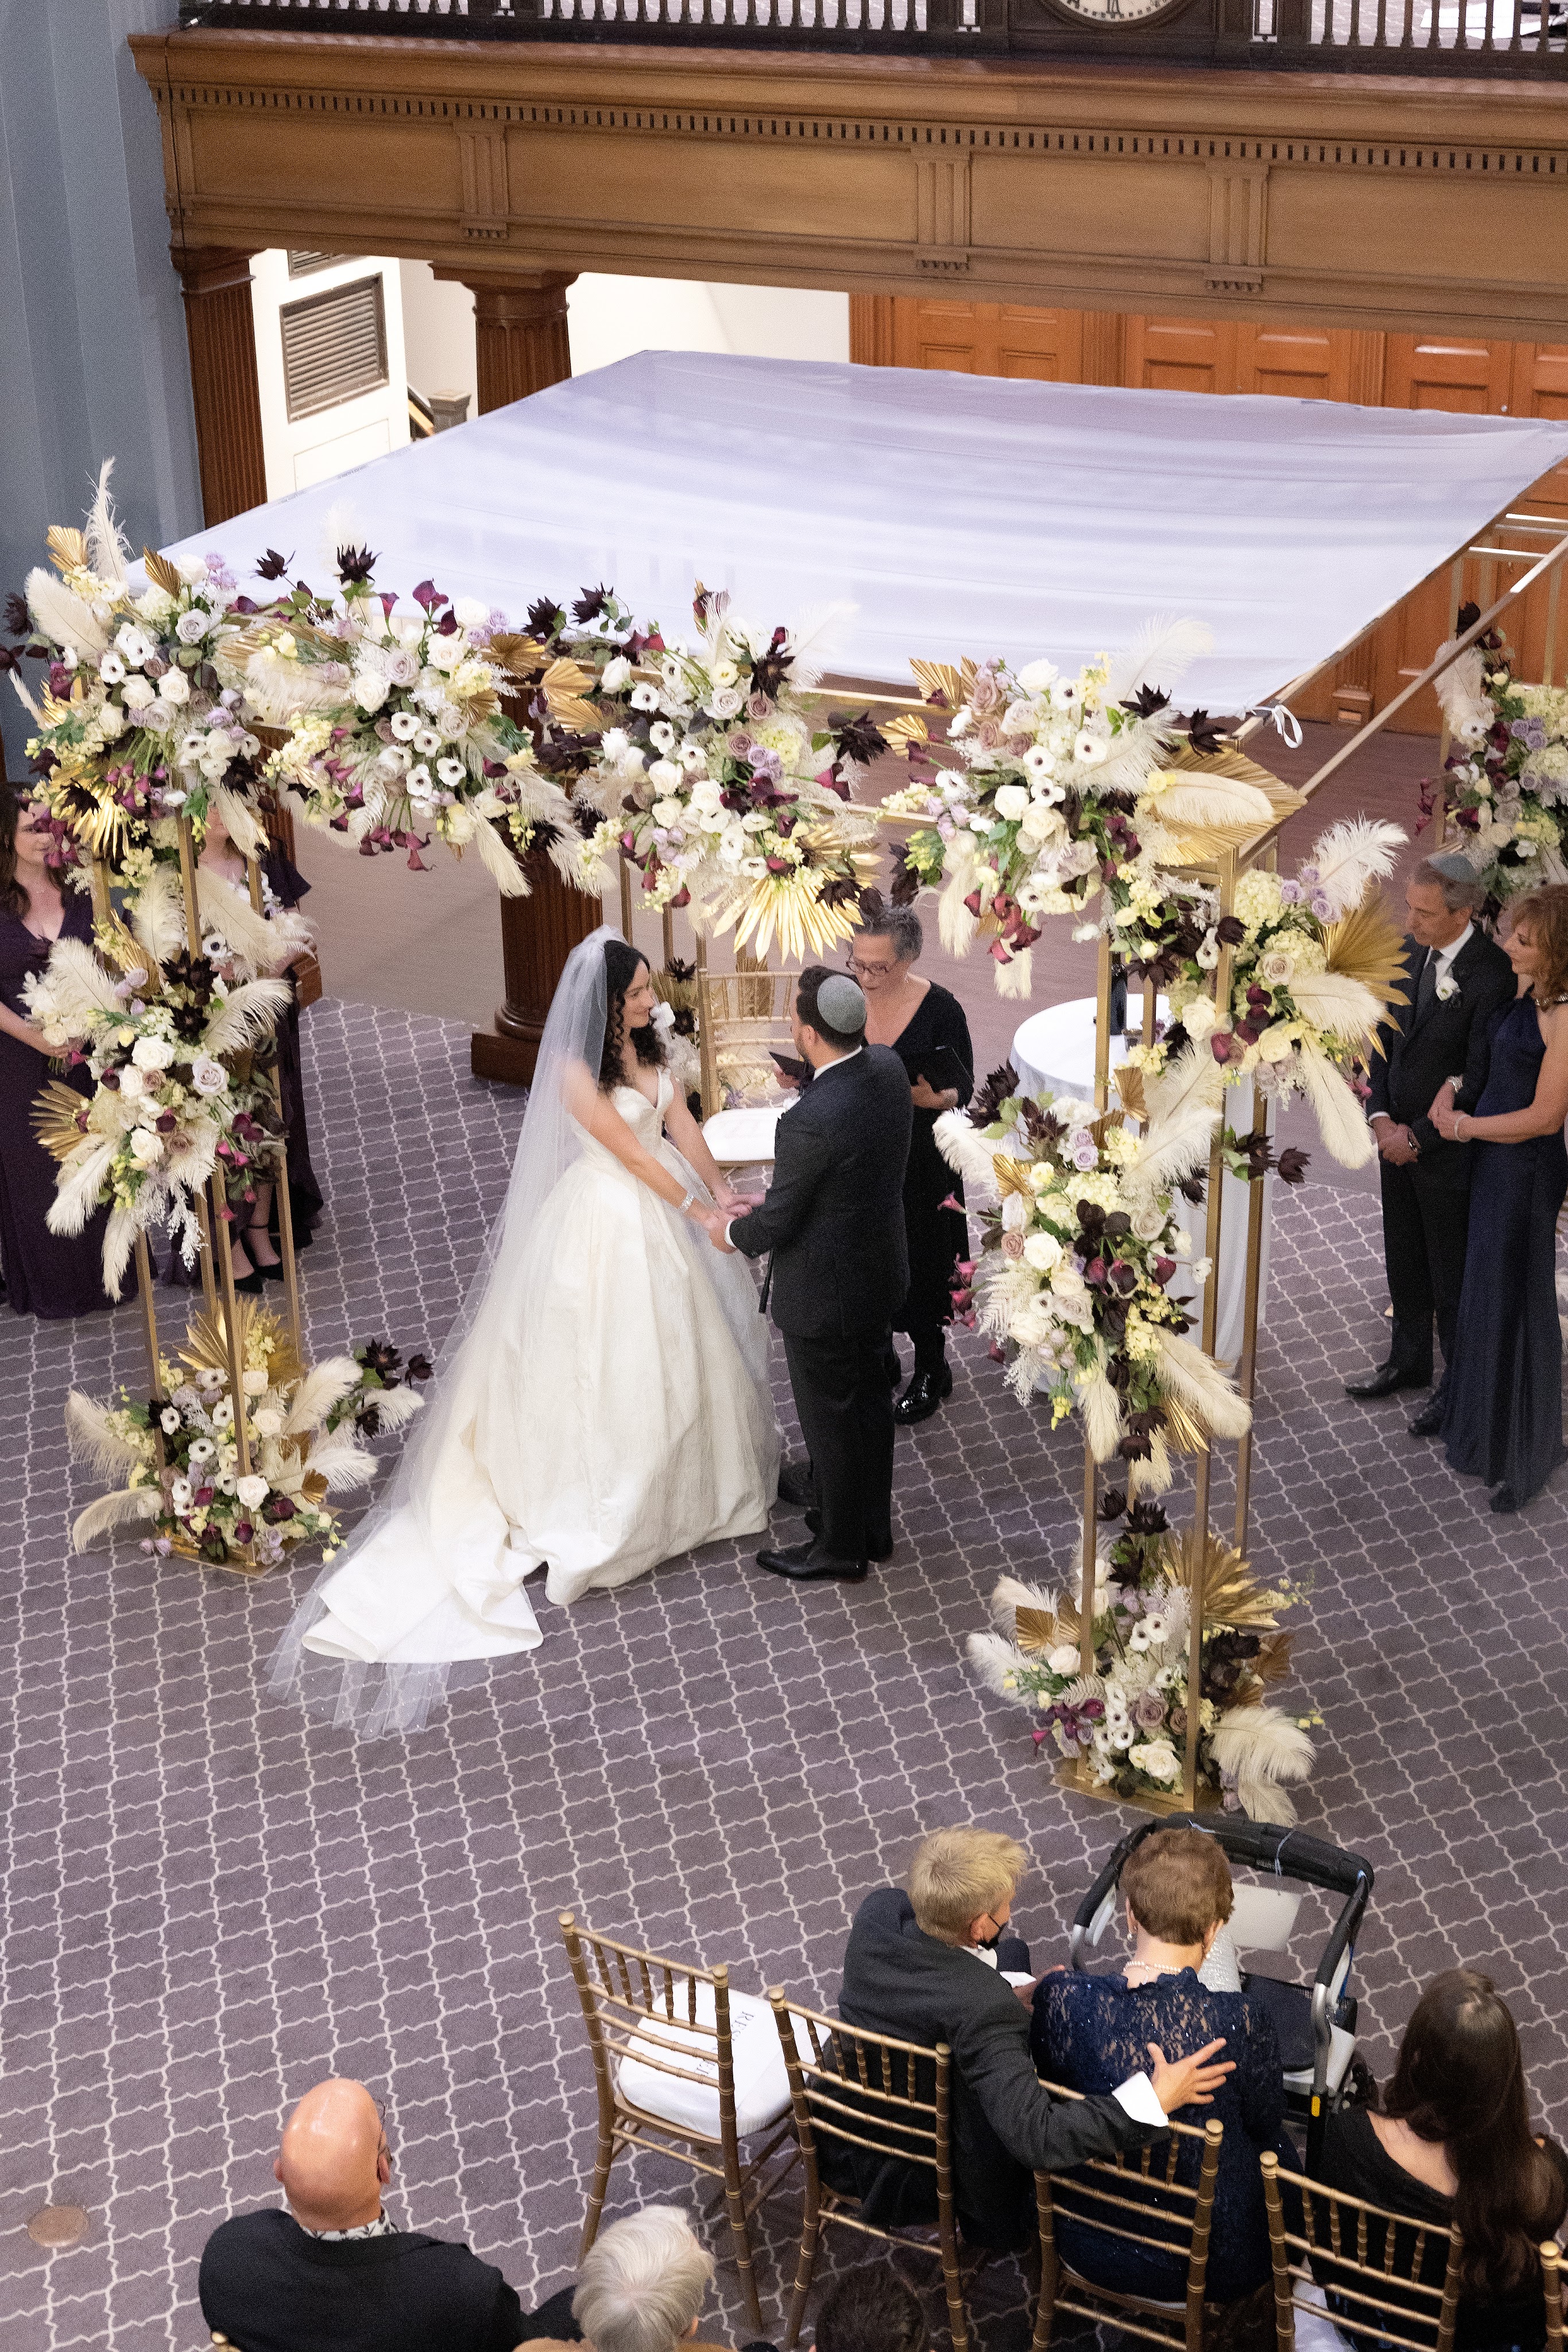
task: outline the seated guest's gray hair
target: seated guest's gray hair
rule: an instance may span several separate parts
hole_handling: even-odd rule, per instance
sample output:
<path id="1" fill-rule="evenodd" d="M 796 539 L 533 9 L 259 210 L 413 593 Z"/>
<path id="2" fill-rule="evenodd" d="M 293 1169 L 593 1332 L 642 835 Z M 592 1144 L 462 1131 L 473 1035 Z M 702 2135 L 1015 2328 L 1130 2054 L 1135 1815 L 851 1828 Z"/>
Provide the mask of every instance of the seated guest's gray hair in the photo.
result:
<path id="1" fill-rule="evenodd" d="M 899 961 L 917 960 L 922 953 L 924 942 L 923 926 L 912 907 L 893 905 L 883 902 L 879 907 L 863 912 L 862 938 L 887 938 L 894 957 Z"/>
<path id="2" fill-rule="evenodd" d="M 674 2207 L 649 2206 L 607 2227 L 582 2260 L 572 2315 L 596 2352 L 671 2352 L 696 2318 L 715 2271 L 714 2260 L 698 2243 L 683 2215 Z"/>
<path id="3" fill-rule="evenodd" d="M 1437 887 L 1442 891 L 1446 908 L 1450 912 L 1479 908 L 1487 895 L 1479 877 L 1460 854 L 1441 851 L 1420 860 L 1410 877 L 1413 883 Z"/>

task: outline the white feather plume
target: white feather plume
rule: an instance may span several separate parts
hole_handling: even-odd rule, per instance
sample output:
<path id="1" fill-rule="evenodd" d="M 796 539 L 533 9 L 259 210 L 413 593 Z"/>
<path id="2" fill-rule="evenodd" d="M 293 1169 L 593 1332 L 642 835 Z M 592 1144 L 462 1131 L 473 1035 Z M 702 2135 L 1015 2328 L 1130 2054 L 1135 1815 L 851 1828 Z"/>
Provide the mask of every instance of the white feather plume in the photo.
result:
<path id="1" fill-rule="evenodd" d="M 1094 1373 L 1078 1388 L 1078 1400 L 1083 1417 L 1086 1441 L 1096 1461 L 1105 1462 L 1115 1453 L 1123 1433 L 1123 1419 L 1117 1392 L 1103 1373 Z"/>
<path id="2" fill-rule="evenodd" d="M 252 908 L 247 893 L 236 888 L 210 868 L 197 865 L 195 877 L 198 916 L 204 929 L 219 932 L 237 956 L 261 973 L 271 973 L 302 941 L 297 934 L 304 929 L 281 917 L 273 923 Z"/>
<path id="3" fill-rule="evenodd" d="M 371 1483 L 381 1466 L 376 1456 L 357 1443 L 349 1431 L 340 1429 L 310 1448 L 307 1468 L 325 1478 L 329 1492 L 351 1491 Z"/>
<path id="4" fill-rule="evenodd" d="M 938 929 L 942 945 L 948 953 L 958 959 L 967 956 L 973 943 L 977 928 L 977 919 L 964 902 L 972 888 L 972 866 L 966 864 L 949 876 L 938 897 Z"/>
<path id="5" fill-rule="evenodd" d="M 962 1111 L 953 1110 L 940 1114 L 934 1127 L 935 1139 L 945 1160 L 969 1184 L 973 1184 L 988 1204 L 995 1201 L 997 1191 L 994 1160 L 998 1150 L 1006 1149 L 1006 1140 L 990 1142 Z"/>
<path id="6" fill-rule="evenodd" d="M 38 703 L 24 682 L 19 669 L 13 669 L 10 674 L 11 683 L 18 698 L 34 719 L 41 724 L 44 714 Z"/>
<path id="7" fill-rule="evenodd" d="M 423 1408 L 424 1399 L 411 1386 L 404 1384 L 376 1393 L 372 1399 L 383 1430 L 392 1430 L 401 1426 Z"/>
<path id="8" fill-rule="evenodd" d="M 1218 1114 L 1223 1106 L 1224 1075 L 1210 1052 L 1191 1045 L 1157 1076 L 1145 1082 L 1145 1097 L 1151 1130 L 1168 1125 L 1172 1127 L 1200 1112 Z"/>
<path id="9" fill-rule="evenodd" d="M 103 1141 L 89 1136 L 62 1162 L 57 1181 L 57 1192 L 45 1219 L 50 1232 L 67 1239 L 81 1235 L 99 1205 L 99 1195 L 117 1152 L 118 1138 Z"/>
<path id="10" fill-rule="evenodd" d="M 1300 1011 L 1312 1024 L 1327 1034 L 1352 1044 L 1371 1037 L 1383 1017 L 1383 1006 L 1364 983 L 1346 974 L 1327 971 L 1297 973 L 1290 982 L 1290 991 Z"/>
<path id="11" fill-rule="evenodd" d="M 267 646 L 252 654 L 244 673 L 244 688 L 255 722 L 283 729 L 299 713 L 330 711 L 342 707 L 347 696 L 345 686 L 322 679 L 311 665 L 284 658 Z"/>
<path id="12" fill-rule="evenodd" d="M 1312 862 L 1318 867 L 1320 887 L 1330 901 L 1333 915 L 1336 917 L 1360 904 L 1370 881 L 1385 877 L 1393 871 L 1396 852 L 1406 844 L 1408 835 L 1397 824 L 1359 816 L 1338 822 L 1321 835 L 1313 850 Z"/>
<path id="13" fill-rule="evenodd" d="M 1156 1430 L 1148 1433 L 1151 1450 L 1149 1457 L 1131 1461 L 1127 1466 L 1128 1492 L 1134 1496 L 1152 1496 L 1166 1493 L 1174 1483 L 1174 1469 L 1168 1446 L 1162 1431 Z"/>
<path id="14" fill-rule="evenodd" d="M 214 1058 L 258 1042 L 272 1034 L 292 999 L 288 984 L 283 981 L 264 978 L 246 982 L 230 992 L 221 1011 L 208 1022 L 203 1039 L 204 1049 Z"/>
<path id="15" fill-rule="evenodd" d="M 268 837 L 247 803 L 229 786 L 219 783 L 209 790 L 209 801 L 234 845 L 243 856 L 249 858 L 263 854 Z"/>
<path id="16" fill-rule="evenodd" d="M 89 568 L 99 579 L 125 583 L 130 550 L 120 530 L 109 489 L 115 461 L 111 456 L 101 466 L 95 499 L 87 521 L 85 536 Z"/>
<path id="17" fill-rule="evenodd" d="M 43 975 L 25 987 L 29 1004 L 73 1035 L 85 1035 L 97 1016 L 120 1009 L 115 982 L 89 943 L 63 938 L 56 941 Z"/>
<path id="18" fill-rule="evenodd" d="M 121 1295 L 137 1234 L 144 1221 L 150 1221 L 162 1204 L 162 1188 L 149 1182 L 139 1197 L 139 1209 L 114 1208 L 106 1223 L 102 1257 L 102 1270 L 106 1293 L 117 1303 Z"/>
<path id="19" fill-rule="evenodd" d="M 482 822 L 476 826 L 473 840 L 480 860 L 496 882 L 502 897 L 518 897 L 530 895 L 530 886 L 519 862 L 491 824 Z M 575 858 L 577 845 L 572 842 L 568 845 Z"/>
<path id="20" fill-rule="evenodd" d="M 1318 1124 L 1322 1145 L 1339 1164 L 1354 1170 L 1367 1164 L 1375 1152 L 1375 1142 L 1361 1105 L 1342 1072 L 1324 1055 L 1304 1039 L 1299 1044 L 1295 1069 Z"/>
<path id="21" fill-rule="evenodd" d="M 1267 793 L 1256 785 L 1241 778 L 1171 770 L 1180 780 L 1156 795 L 1152 811 L 1159 825 L 1179 829 L 1218 826 L 1268 825 L 1273 821 L 1273 808 Z"/>
<path id="22" fill-rule="evenodd" d="M 72 1456 L 95 1475 L 106 1480 L 125 1475 L 141 1459 L 138 1450 L 112 1428 L 108 1409 L 77 1388 L 68 1394 L 65 1414 L 68 1447 Z"/>
<path id="23" fill-rule="evenodd" d="M 1150 618 L 1142 627 L 1125 650 L 1112 658 L 1104 691 L 1106 699 L 1122 703 L 1145 682 L 1167 690 L 1176 684 L 1197 658 L 1213 649 L 1213 634 L 1207 625 L 1195 619 L 1166 615 Z"/>
<path id="24" fill-rule="evenodd" d="M 336 580 L 340 549 L 363 544 L 363 529 L 358 512 L 351 500 L 345 498 L 331 502 L 323 519 L 319 543 L 321 562 Z"/>
<path id="25" fill-rule="evenodd" d="M 1223 1438 L 1238 1439 L 1246 1433 L 1251 1423 L 1251 1409 L 1236 1391 L 1230 1381 L 1201 1349 L 1179 1335 L 1162 1328 L 1158 1334 L 1160 1377 L 1163 1385 L 1211 1432 Z"/>
<path id="26" fill-rule="evenodd" d="M 825 669 L 834 659 L 841 645 L 843 631 L 858 608 L 853 602 L 841 600 L 808 608 L 789 633 L 788 646 L 791 658 L 790 683 L 802 692 L 817 686 Z"/>
<path id="27" fill-rule="evenodd" d="M 33 618 L 39 630 L 59 646 L 70 646 L 83 655 L 99 656 L 107 650 L 110 637 L 86 601 L 52 572 L 39 566 L 27 574 L 26 585 L 26 601 Z"/>
<path id="28" fill-rule="evenodd" d="M 284 1435 L 297 1435 L 315 1430 L 337 1403 L 353 1391 L 361 1377 L 361 1366 L 350 1356 L 327 1358 L 313 1367 L 299 1384 L 284 1423 Z"/>
<path id="29" fill-rule="evenodd" d="M 1032 989 L 1032 950 L 1014 950 L 1008 961 L 993 960 L 993 971 L 997 992 L 1005 999 L 1025 1001 L 1030 996 Z"/>
<path id="30" fill-rule="evenodd" d="M 1291 1825 L 1296 1819 L 1295 1808 L 1281 1784 L 1303 1782 L 1309 1775 L 1314 1759 L 1314 1746 L 1308 1735 L 1281 1711 L 1265 1705 L 1229 1708 L 1218 1718 L 1212 1735 L 1213 1755 L 1220 1770 L 1236 1775 L 1238 1797 L 1250 1819 Z"/>
<path id="31" fill-rule="evenodd" d="M 156 1486 L 116 1490 L 95 1500 L 78 1516 L 72 1526 L 72 1547 L 77 1553 L 85 1553 L 123 1527 L 144 1524 L 158 1517 L 162 1501 L 161 1490 Z"/>
<path id="32" fill-rule="evenodd" d="M 1016 1685 L 1009 1687 L 1009 1677 L 1029 1664 L 1022 1653 L 998 1633 L 974 1632 L 967 1636 L 966 1646 L 969 1661 L 988 1686 L 998 1695 L 1016 1699 L 1020 1696 Z"/>
<path id="33" fill-rule="evenodd" d="M 988 1606 L 994 1620 L 1000 1624 L 1014 1622 L 1019 1608 L 1041 1611 L 1055 1615 L 1058 1606 L 1057 1596 L 1013 1577 L 1004 1575 L 998 1579 L 989 1596 Z"/>
<path id="34" fill-rule="evenodd" d="M 1473 644 L 1449 664 L 1434 681 L 1435 691 L 1451 727 L 1456 718 L 1485 699 L 1485 656 L 1478 645 Z M 1437 649 L 1434 658 L 1439 658 L 1458 641 L 1449 637 Z"/>
<path id="35" fill-rule="evenodd" d="M 154 864 L 141 878 L 130 919 L 136 939 L 157 964 L 162 965 L 180 951 L 184 943 L 184 919 L 180 877 L 176 868 Z"/>
<path id="36" fill-rule="evenodd" d="M 1124 1168 L 1124 1182 L 1143 1195 L 1165 1191 L 1207 1166 L 1222 1108 L 1222 1076 L 1211 1055 L 1181 1056 L 1167 1076 L 1177 1081 L 1172 1087 L 1171 1108 L 1151 1115 L 1134 1158 Z M 1188 1078 L 1186 1063 L 1196 1065 Z M 1202 1066 L 1207 1061 L 1212 1079 Z"/>

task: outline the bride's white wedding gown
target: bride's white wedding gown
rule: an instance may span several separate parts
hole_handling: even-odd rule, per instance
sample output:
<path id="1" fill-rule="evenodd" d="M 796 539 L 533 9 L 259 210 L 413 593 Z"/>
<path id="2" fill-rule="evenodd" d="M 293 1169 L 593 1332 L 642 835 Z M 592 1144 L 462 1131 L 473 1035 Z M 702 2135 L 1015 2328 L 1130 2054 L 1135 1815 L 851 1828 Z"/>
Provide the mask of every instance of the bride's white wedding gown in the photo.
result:
<path id="1" fill-rule="evenodd" d="M 303 1635 L 305 1647 L 325 1657 L 402 1664 L 480 1658 L 533 1647 L 542 1639 L 521 1580 L 548 1562 L 547 1595 L 558 1604 L 627 1582 L 674 1554 L 763 1531 L 777 1488 L 779 1440 L 767 1373 L 768 1335 L 745 1258 L 716 1252 L 706 1236 L 580 1129 L 577 1156 L 555 1182 L 529 1232 L 515 1289 L 490 1305 L 458 1351 L 444 1435 L 413 1496 L 371 1532 L 318 1592 L 326 1612 Z M 657 1105 L 630 1085 L 615 1088 L 612 1101 L 641 1145 L 696 1191 L 704 1188 L 662 1130 L 673 1083 L 661 1070 Z"/>

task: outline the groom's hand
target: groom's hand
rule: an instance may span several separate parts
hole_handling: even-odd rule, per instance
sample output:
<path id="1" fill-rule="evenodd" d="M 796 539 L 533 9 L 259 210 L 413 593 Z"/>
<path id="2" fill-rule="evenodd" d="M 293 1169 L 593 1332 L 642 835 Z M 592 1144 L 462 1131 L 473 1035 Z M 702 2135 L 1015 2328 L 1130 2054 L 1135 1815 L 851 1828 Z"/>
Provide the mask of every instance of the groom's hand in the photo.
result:
<path id="1" fill-rule="evenodd" d="M 729 1219 L 729 1214 L 716 1204 L 695 1212 L 693 1221 L 703 1226 L 715 1248 L 725 1254 L 737 1254 L 726 1237 L 726 1231 Z"/>

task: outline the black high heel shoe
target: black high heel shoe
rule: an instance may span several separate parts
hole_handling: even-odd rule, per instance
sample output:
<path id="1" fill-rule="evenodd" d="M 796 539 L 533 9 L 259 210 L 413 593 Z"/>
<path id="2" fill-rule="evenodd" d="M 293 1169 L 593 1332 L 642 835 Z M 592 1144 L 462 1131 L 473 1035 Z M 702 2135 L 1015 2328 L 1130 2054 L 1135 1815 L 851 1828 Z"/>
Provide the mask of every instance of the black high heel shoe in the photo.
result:
<path id="1" fill-rule="evenodd" d="M 936 1370 L 916 1370 L 903 1395 L 898 1400 L 894 1408 L 895 1423 L 905 1427 L 933 1417 L 952 1392 L 953 1380 L 951 1366 L 945 1362 Z"/>
<path id="2" fill-rule="evenodd" d="M 283 1264 L 280 1258 L 269 1265 L 253 1257 L 253 1268 L 258 1278 L 256 1286 L 258 1290 L 264 1282 L 284 1280 Z M 246 1234 L 266 1234 L 270 1239 L 270 1230 L 267 1224 L 248 1224 L 245 1229 Z"/>

